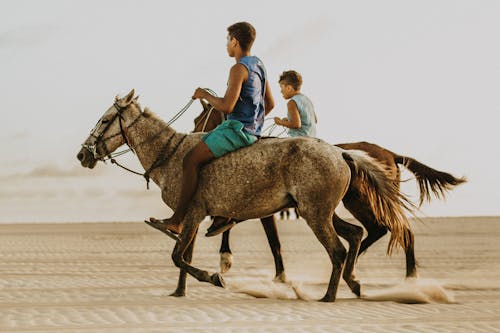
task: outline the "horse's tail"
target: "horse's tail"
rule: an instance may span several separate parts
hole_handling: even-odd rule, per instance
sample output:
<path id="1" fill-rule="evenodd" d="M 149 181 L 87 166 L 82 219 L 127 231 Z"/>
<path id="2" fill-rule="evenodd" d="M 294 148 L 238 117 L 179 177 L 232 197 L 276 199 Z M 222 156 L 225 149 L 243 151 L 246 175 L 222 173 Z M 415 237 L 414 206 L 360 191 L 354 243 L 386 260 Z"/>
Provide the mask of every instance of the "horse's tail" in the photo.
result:
<path id="1" fill-rule="evenodd" d="M 389 255 L 396 245 L 400 244 L 403 249 L 406 249 L 410 243 L 409 239 L 411 227 L 409 222 L 405 214 L 405 210 L 412 213 L 416 207 L 412 204 L 406 196 L 400 192 L 398 187 L 388 176 L 383 166 L 365 152 L 356 150 L 350 150 L 342 153 L 342 155 L 350 167 L 352 175 L 351 183 L 356 182 L 355 188 L 364 196 L 368 199 L 370 205 L 375 218 L 376 222 L 390 230 L 391 236 L 387 251 Z M 350 186 L 350 190 L 355 191 L 354 186 Z"/>
<path id="2" fill-rule="evenodd" d="M 446 192 L 452 189 L 456 186 L 466 182 L 467 180 L 465 177 L 457 178 L 450 174 L 445 172 L 439 171 L 423 164 L 416 160 L 410 157 L 401 156 L 393 153 L 395 163 L 403 165 L 405 167 L 415 175 L 420 190 L 419 207 L 426 201 L 430 202 L 432 193 L 437 199 L 444 199 Z"/>

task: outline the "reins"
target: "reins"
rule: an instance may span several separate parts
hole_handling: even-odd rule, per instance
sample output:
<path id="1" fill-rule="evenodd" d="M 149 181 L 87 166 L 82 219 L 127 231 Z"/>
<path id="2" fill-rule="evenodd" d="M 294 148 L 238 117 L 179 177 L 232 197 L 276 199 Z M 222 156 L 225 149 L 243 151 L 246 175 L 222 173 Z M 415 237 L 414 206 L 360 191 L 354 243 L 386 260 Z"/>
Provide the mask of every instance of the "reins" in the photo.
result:
<path id="1" fill-rule="evenodd" d="M 272 123 L 272 124 L 268 126 L 262 130 L 262 133 L 268 132 L 267 135 L 262 135 L 262 137 L 279 137 L 284 133 L 285 133 L 287 129 L 283 126 Z M 277 127 L 283 127 L 283 130 L 276 135 L 277 136 L 272 136 L 272 134 Z M 270 120 L 273 118 L 267 118 L 264 120 Z"/>
<path id="2" fill-rule="evenodd" d="M 206 114 L 196 123 L 195 124 L 195 130 L 204 118 L 204 123 L 201 129 L 201 132 L 205 132 L 205 131 L 208 121 L 209 120 L 214 109 L 213 105 Z"/>

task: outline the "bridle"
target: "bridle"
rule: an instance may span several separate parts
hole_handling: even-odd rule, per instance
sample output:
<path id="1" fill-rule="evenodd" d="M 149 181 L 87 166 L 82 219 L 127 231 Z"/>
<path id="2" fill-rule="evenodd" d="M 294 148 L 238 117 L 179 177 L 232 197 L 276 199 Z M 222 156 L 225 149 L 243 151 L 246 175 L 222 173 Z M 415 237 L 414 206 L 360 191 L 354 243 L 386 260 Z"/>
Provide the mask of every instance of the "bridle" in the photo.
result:
<path id="1" fill-rule="evenodd" d="M 125 152 L 119 152 L 114 154 L 108 151 L 107 147 L 105 142 L 119 135 L 121 135 L 125 142 L 129 148 L 126 152 L 130 151 L 134 152 L 134 148 L 130 145 L 130 141 L 126 133 L 126 130 L 134 125 L 142 116 L 142 112 L 126 127 L 123 126 L 123 113 L 129 106 L 122 107 L 115 101 L 113 105 L 117 112 L 111 119 L 106 121 L 105 126 L 101 133 L 99 135 L 95 135 L 95 131 L 97 130 L 97 124 L 91 132 L 90 136 L 96 139 L 92 145 L 82 144 L 82 147 L 85 148 L 93 155 L 94 159 L 99 160 L 104 162 L 108 159 L 112 159 L 112 158 L 123 154 Z M 116 119 L 117 117 L 119 120 L 120 132 L 104 137 L 106 132 Z M 97 151 L 97 144 L 102 144 L 104 152 L 103 156 L 98 156 Z M 96 124 L 103 123 L 102 118 Z"/>

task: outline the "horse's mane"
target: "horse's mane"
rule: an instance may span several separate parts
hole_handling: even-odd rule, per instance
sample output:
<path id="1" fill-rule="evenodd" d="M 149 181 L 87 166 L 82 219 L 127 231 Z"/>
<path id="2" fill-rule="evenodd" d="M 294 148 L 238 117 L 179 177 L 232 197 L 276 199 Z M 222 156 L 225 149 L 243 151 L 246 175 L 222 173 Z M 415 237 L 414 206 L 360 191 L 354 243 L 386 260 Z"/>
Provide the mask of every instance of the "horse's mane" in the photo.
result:
<path id="1" fill-rule="evenodd" d="M 168 126 L 168 124 L 148 107 L 145 107 L 142 113 L 144 117 L 149 118 L 160 123 L 163 126 Z M 140 110 L 140 106 L 138 106 L 139 108 Z"/>

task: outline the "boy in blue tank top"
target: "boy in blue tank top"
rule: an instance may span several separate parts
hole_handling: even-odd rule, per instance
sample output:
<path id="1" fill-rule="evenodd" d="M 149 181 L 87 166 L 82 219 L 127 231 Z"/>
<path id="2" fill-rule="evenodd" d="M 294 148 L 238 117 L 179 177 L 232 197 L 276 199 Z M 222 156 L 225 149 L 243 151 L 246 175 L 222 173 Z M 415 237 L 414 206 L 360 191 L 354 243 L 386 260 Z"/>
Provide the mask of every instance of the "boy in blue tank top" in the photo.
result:
<path id="1" fill-rule="evenodd" d="M 316 127 L 317 119 L 313 105 L 311 101 L 308 97 L 301 93 L 302 78 L 300 74 L 293 70 L 289 70 L 282 73 L 279 79 L 279 83 L 283 97 L 287 100 L 288 118 L 283 118 L 275 117 L 274 120 L 277 125 L 279 125 L 289 128 L 288 133 L 290 137 L 303 136 L 316 137 Z"/>
<path id="2" fill-rule="evenodd" d="M 221 111 L 228 115 L 227 120 L 203 137 L 201 142 L 196 145 L 184 158 L 183 165 L 182 187 L 179 201 L 172 218 L 160 220 L 149 218 L 156 228 L 161 230 L 172 238 L 178 241 L 178 235 L 182 230 L 182 222 L 197 187 L 200 168 L 207 163 L 232 151 L 253 144 L 260 135 L 264 120 L 264 116 L 271 111 L 274 106 L 274 101 L 270 89 L 265 68 L 261 60 L 250 53 L 251 48 L 256 36 L 256 32 L 253 26 L 246 22 L 238 22 L 227 28 L 227 51 L 229 56 L 235 58 L 236 64 L 231 67 L 226 91 L 223 97 L 216 97 L 201 88 L 197 88 L 191 98 L 196 99 L 205 99 L 216 109 Z M 214 235 L 224 231 L 232 227 L 227 219 L 218 225 L 210 227 L 208 231 Z"/>

